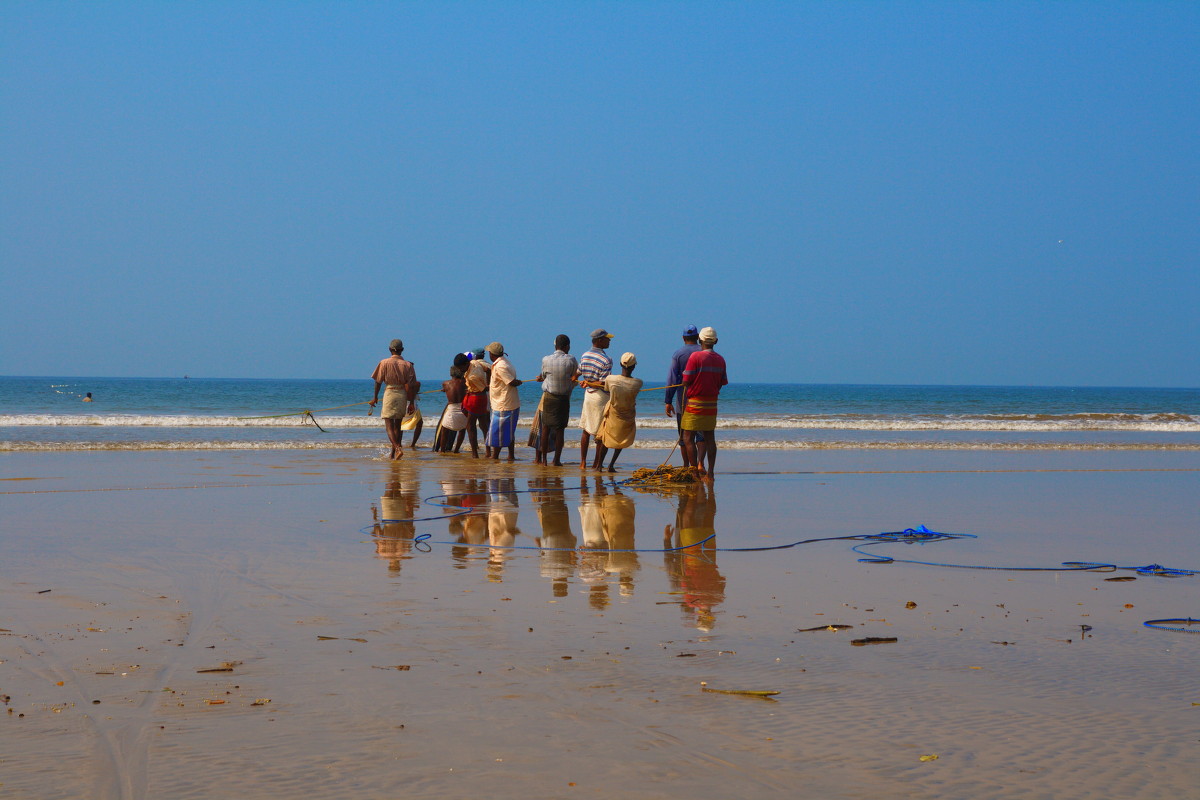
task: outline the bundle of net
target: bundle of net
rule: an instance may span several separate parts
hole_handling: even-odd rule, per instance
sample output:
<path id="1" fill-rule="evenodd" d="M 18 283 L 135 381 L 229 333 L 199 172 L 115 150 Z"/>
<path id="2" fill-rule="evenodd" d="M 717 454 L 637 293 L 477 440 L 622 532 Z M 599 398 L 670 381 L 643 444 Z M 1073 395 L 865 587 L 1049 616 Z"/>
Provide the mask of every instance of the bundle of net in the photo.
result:
<path id="1" fill-rule="evenodd" d="M 700 480 L 700 472 L 694 467 L 675 467 L 667 465 L 662 465 L 654 468 L 647 467 L 638 469 L 633 472 L 628 482 L 632 484 L 643 486 L 655 486 L 676 485 L 696 483 Z"/>

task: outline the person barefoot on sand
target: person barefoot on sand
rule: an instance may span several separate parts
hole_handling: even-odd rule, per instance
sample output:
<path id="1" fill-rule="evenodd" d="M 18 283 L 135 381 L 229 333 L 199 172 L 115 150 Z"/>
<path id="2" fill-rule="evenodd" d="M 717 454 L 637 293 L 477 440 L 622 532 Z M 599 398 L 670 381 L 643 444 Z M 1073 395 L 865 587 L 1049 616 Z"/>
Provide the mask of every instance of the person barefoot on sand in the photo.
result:
<path id="1" fill-rule="evenodd" d="M 393 460 L 402 457 L 402 438 L 401 423 L 406 413 L 411 413 L 413 406 L 411 399 L 415 394 L 416 375 L 412 364 L 401 357 L 404 347 L 402 339 L 393 339 L 389 346 L 391 356 L 380 361 L 372 375 L 374 382 L 374 395 L 369 404 L 373 409 L 379 399 L 380 386 L 386 385 L 381 415 L 391 446 L 389 458 Z"/>
<path id="2" fill-rule="evenodd" d="M 579 373 L 579 365 L 575 358 L 569 355 L 570 339 L 564 334 L 559 334 L 555 340 L 555 352 L 543 358 L 541 372 L 535 380 L 542 383 L 543 394 L 541 402 L 539 445 L 537 463 L 546 464 L 549 454 L 553 452 L 553 466 L 562 466 L 561 457 L 570 410 L 571 393 Z"/>
<path id="3" fill-rule="evenodd" d="M 615 472 L 615 463 L 622 450 L 633 445 L 636 434 L 636 401 L 643 384 L 642 380 L 631 377 L 638 361 L 635 354 L 627 352 L 620 359 L 621 375 L 609 375 L 602 384 L 609 394 L 609 400 L 606 406 L 597 435 L 597 447 L 593 469 L 602 470 L 605 454 L 611 449 L 612 455 L 608 468 L 608 472 Z"/>
<path id="4" fill-rule="evenodd" d="M 716 330 L 707 326 L 699 332 L 699 342 L 703 349 L 692 354 L 689 358 L 682 377 L 685 387 L 685 401 L 683 418 L 680 423 L 684 434 L 684 447 L 688 452 L 687 456 L 706 480 L 712 481 L 717 450 L 715 431 L 717 416 L 717 401 L 721 387 L 728 384 L 725 360 L 712 349 L 718 341 Z M 704 438 L 697 442 L 698 432 L 704 432 Z"/>
<path id="5" fill-rule="evenodd" d="M 683 434 L 681 424 L 685 390 L 681 388 L 683 371 L 691 354 L 702 349 L 698 342 L 699 331 L 695 325 L 688 325 L 682 332 L 683 345 L 672 354 L 666 383 L 665 408 L 666 417 L 675 417 L 677 432 L 677 442 L 684 460 L 684 467 L 696 466 L 688 461 L 688 451 L 683 446 Z M 702 433 L 698 438 L 704 438 Z"/>
<path id="6" fill-rule="evenodd" d="M 515 461 L 515 435 L 520 407 L 520 402 L 517 388 L 524 382 L 518 379 L 501 343 L 493 341 L 486 349 L 493 362 L 491 366 L 491 378 L 489 391 L 492 416 L 486 443 L 492 458 L 498 460 L 501 449 L 507 447 L 509 461 Z"/>
<path id="7" fill-rule="evenodd" d="M 442 390 L 446 395 L 447 405 L 442 415 L 440 427 L 440 439 L 438 443 L 438 450 L 443 453 L 460 452 L 467 426 L 467 417 L 462 408 L 462 402 L 466 395 L 466 384 L 463 378 L 463 369 L 468 363 L 465 355 L 459 354 L 450 370 L 450 379 L 442 383 Z"/>
<path id="8" fill-rule="evenodd" d="M 598 430 L 604 407 L 608 401 L 608 395 L 602 387 L 604 379 L 611 373 L 612 360 L 604 351 L 610 346 L 613 335 L 605 329 L 599 328 L 591 332 L 592 348 L 584 353 L 580 360 L 579 385 L 587 385 L 583 400 L 580 419 L 581 435 L 581 455 L 580 470 L 587 469 L 587 456 L 591 438 Z"/>
<path id="9" fill-rule="evenodd" d="M 472 450 L 473 457 L 478 458 L 478 434 L 482 434 L 486 438 L 490 422 L 489 407 L 487 392 L 490 376 L 490 369 L 484 359 L 484 349 L 480 348 L 468 353 L 470 360 L 464 374 L 467 390 L 467 394 L 463 401 L 463 409 L 468 419 L 468 435 Z M 485 457 L 491 457 L 491 451 L 489 447 L 485 451 Z"/>

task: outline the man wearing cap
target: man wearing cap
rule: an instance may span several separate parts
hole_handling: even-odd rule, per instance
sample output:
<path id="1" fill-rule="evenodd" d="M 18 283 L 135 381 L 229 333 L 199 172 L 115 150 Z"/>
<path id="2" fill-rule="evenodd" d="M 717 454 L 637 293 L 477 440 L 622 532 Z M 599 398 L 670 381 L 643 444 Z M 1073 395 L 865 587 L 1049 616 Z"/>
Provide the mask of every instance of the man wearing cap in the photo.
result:
<path id="1" fill-rule="evenodd" d="M 688 450 L 683 447 L 683 435 L 681 424 L 683 409 L 684 390 L 681 388 L 683 371 L 691 354 L 702 350 L 698 342 L 698 328 L 694 325 L 689 325 L 682 331 L 683 345 L 672 354 L 666 385 L 666 416 L 676 418 L 678 441 L 685 467 L 696 465 L 690 461 Z"/>
<path id="2" fill-rule="evenodd" d="M 610 395 L 602 387 L 605 379 L 612 373 L 612 360 L 604 351 L 610 346 L 613 335 L 605 329 L 599 328 L 591 332 L 592 348 L 584 353 L 580 360 L 579 384 L 586 387 L 583 402 L 580 420 L 581 432 L 581 470 L 587 468 L 587 458 L 591 437 L 597 433 Z"/>
<path id="3" fill-rule="evenodd" d="M 519 413 L 520 403 L 517 389 L 523 382 L 518 379 L 501 343 L 493 342 L 485 348 L 492 360 L 490 386 L 489 391 L 492 416 L 487 438 L 485 455 L 498 460 L 501 448 L 508 447 L 508 461 L 514 461 L 515 434 Z"/>
<path id="4" fill-rule="evenodd" d="M 690 355 L 682 375 L 685 386 L 685 399 L 681 426 L 684 436 L 683 448 L 691 462 L 707 480 L 712 480 L 717 449 L 715 433 L 718 397 L 721 387 L 728 383 L 725 360 L 712 349 L 718 341 L 716 331 L 710 327 L 706 327 L 699 332 L 699 343 L 703 349 Z M 700 431 L 705 435 L 697 442 Z"/>
<path id="5" fill-rule="evenodd" d="M 555 352 L 542 359 L 541 371 L 535 380 L 542 383 L 543 395 L 541 400 L 538 463 L 545 464 L 550 452 L 554 453 L 553 466 L 561 466 L 561 455 L 564 444 L 565 428 L 569 420 L 571 392 L 575 386 L 575 381 L 579 374 L 579 364 L 573 356 L 569 355 L 570 339 L 564 334 L 559 334 L 555 339 Z"/>
<path id="6" fill-rule="evenodd" d="M 372 375 L 374 382 L 374 395 L 369 404 L 373 409 L 378 400 L 381 385 L 386 385 L 381 414 L 391 446 L 389 458 L 395 460 L 403 457 L 401 424 L 406 413 L 412 413 L 417 381 L 413 365 L 401 357 L 404 347 L 402 339 L 393 339 L 388 346 L 392 356 L 380 361 Z"/>

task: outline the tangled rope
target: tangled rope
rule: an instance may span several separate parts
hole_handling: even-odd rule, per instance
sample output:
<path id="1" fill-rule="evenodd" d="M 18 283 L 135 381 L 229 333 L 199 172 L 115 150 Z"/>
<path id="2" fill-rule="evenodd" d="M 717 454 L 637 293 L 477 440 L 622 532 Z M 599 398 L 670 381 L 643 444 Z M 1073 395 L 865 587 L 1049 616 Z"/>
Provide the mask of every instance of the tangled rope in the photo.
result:
<path id="1" fill-rule="evenodd" d="M 636 489 L 650 489 L 656 487 L 664 487 L 695 484 L 700 481 L 701 477 L 697 468 L 686 466 L 675 467 L 664 464 L 654 468 L 648 467 L 636 469 L 630 477 L 621 482 L 621 485 Z"/>

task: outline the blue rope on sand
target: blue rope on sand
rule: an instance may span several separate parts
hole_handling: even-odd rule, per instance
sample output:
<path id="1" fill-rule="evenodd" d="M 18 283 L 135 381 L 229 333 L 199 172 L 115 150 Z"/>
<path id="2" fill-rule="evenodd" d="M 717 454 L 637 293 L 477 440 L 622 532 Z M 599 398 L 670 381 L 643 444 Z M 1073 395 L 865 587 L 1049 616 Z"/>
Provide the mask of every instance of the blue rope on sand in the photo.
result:
<path id="1" fill-rule="evenodd" d="M 1167 624 L 1180 623 L 1187 625 L 1200 625 L 1200 620 L 1189 618 L 1174 618 L 1172 619 L 1164 619 L 1152 620 L 1144 622 L 1144 626 L 1161 630 L 1188 633 L 1200 633 L 1200 628 L 1192 628 L 1168 627 Z"/>
<path id="2" fill-rule="evenodd" d="M 1085 571 L 1110 572 L 1118 570 L 1132 570 L 1141 575 L 1167 577 L 1182 577 L 1199 574 L 1200 571 L 1180 568 L 1170 568 L 1157 564 L 1141 566 L 1123 566 L 1102 562 L 1067 561 L 1056 567 L 1016 566 L 997 566 L 962 564 L 902 559 L 865 553 L 859 548 L 888 543 L 923 544 L 950 539 L 969 538 L 979 538 L 970 534 L 942 533 L 929 530 L 925 525 L 896 532 L 887 532 L 874 536 L 860 537 L 872 540 L 851 548 L 855 552 L 869 557 L 857 559 L 863 563 L 885 564 L 894 563 L 904 563 L 951 568 L 1014 571 Z"/>
<path id="3" fill-rule="evenodd" d="M 1110 563 L 1073 561 L 1063 562 L 1057 567 L 999 566 L 961 564 L 904 559 L 867 553 L 860 548 L 889 544 L 923 545 L 935 542 L 979 537 L 973 534 L 951 533 L 932 531 L 922 524 L 914 528 L 876 534 L 810 538 L 781 545 L 713 548 L 722 552 L 765 552 L 782 550 L 816 542 L 846 540 L 866 541 L 850 549 L 866 557 L 857 559 L 860 563 L 881 564 L 902 563 L 951 568 L 1008 571 L 1081 571 L 1110 572 L 1120 569 L 1131 570 L 1140 575 L 1175 578 L 1200 574 L 1198 570 L 1170 568 L 1157 564 L 1138 566 L 1120 566 Z M 669 553 L 697 548 L 715 538 L 715 533 L 696 543 L 672 548 L 629 548 L 625 549 L 540 547 L 535 545 L 500 545 L 433 540 L 430 533 L 422 533 L 413 538 L 414 547 L 422 552 L 431 552 L 431 545 L 512 550 L 558 551 L 608 553 Z M 520 493 L 580 490 L 584 487 L 538 487 L 522 490 L 506 490 L 437 495 L 423 499 L 422 503 L 440 507 L 452 512 L 435 516 L 380 520 L 380 524 L 444 520 L 479 512 L 472 508 L 453 504 L 450 499 L 473 496 L 488 497 Z M 1160 630 L 1185 633 L 1200 633 L 1200 628 L 1171 626 L 1178 623 L 1187 626 L 1200 625 L 1200 621 L 1189 617 L 1145 621 L 1143 626 Z M 375 525 L 360 528 L 360 533 L 367 534 Z M 607 483 L 616 488 L 628 481 Z"/>

